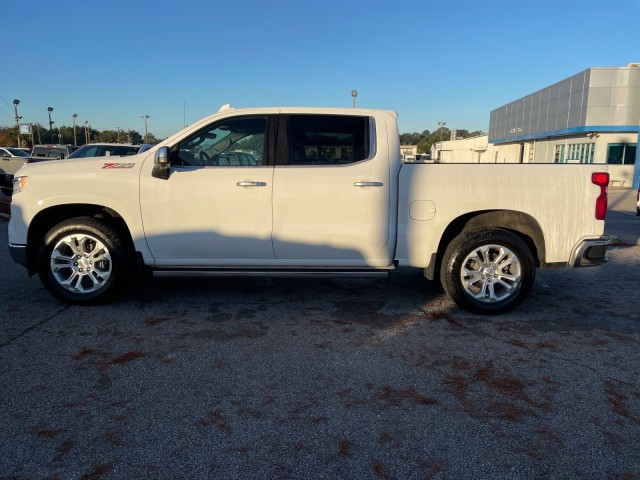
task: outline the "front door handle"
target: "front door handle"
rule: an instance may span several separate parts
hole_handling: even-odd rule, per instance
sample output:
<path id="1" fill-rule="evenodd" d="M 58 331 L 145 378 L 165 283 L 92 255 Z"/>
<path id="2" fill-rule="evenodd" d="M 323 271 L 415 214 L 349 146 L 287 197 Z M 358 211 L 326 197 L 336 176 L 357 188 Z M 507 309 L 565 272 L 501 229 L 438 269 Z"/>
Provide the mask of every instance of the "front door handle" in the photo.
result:
<path id="1" fill-rule="evenodd" d="M 236 183 L 236 185 L 242 187 L 263 187 L 267 186 L 267 182 L 249 181 L 241 181 Z"/>
<path id="2" fill-rule="evenodd" d="M 381 187 L 385 185 L 383 184 L 385 183 L 381 182 L 361 181 L 359 182 L 355 182 L 353 185 L 357 187 Z"/>

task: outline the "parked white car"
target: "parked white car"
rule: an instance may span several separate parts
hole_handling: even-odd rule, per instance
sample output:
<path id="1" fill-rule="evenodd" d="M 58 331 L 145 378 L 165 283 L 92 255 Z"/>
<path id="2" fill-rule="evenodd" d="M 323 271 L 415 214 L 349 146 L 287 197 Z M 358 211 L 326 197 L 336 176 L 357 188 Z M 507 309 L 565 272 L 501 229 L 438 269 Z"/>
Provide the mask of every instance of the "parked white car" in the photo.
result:
<path id="1" fill-rule="evenodd" d="M 72 159 L 92 157 L 100 157 L 107 156 L 112 157 L 134 155 L 138 153 L 140 146 L 131 144 L 107 143 L 93 143 L 91 144 L 87 144 L 81 147 L 70 155 L 68 158 Z"/>

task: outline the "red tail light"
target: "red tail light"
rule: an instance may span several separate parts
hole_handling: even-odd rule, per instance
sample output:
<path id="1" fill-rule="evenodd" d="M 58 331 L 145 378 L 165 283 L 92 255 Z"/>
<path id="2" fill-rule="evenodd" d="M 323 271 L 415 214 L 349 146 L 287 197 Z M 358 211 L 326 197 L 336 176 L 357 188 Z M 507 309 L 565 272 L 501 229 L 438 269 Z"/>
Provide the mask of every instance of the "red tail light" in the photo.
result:
<path id="1" fill-rule="evenodd" d="M 608 199 L 607 201 L 607 187 L 609 183 L 609 174 L 606 172 L 592 172 L 592 183 L 598 186 L 600 186 L 601 190 L 600 194 L 596 200 L 595 217 L 598 220 L 604 220 L 606 216 Z"/>

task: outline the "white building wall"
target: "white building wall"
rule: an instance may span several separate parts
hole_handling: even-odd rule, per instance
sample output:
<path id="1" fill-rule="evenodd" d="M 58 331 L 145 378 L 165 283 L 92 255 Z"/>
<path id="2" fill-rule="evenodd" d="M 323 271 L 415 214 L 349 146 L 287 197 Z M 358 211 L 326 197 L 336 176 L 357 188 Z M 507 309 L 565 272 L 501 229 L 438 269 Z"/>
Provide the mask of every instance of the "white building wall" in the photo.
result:
<path id="1" fill-rule="evenodd" d="M 438 160 L 442 163 L 518 163 L 520 160 L 520 145 L 501 145 L 497 146 L 488 143 L 488 134 L 476 137 L 452 141 L 438 142 L 432 146 L 431 155 L 432 160 Z"/>
<path id="2" fill-rule="evenodd" d="M 606 164 L 608 144 L 625 143 L 635 144 L 638 140 L 638 136 L 634 133 L 599 133 L 591 137 L 583 134 L 542 140 L 528 141 L 520 143 L 493 145 L 488 143 L 488 135 L 453 141 L 439 142 L 432 147 L 431 158 L 442 163 L 519 163 L 522 151 L 522 163 L 555 163 L 556 146 L 564 145 L 566 149 L 569 145 L 582 144 L 592 144 L 594 150 L 593 163 Z M 633 184 L 634 165 L 608 165 L 607 169 L 610 174 L 610 178 L 619 184 L 629 187 Z"/>

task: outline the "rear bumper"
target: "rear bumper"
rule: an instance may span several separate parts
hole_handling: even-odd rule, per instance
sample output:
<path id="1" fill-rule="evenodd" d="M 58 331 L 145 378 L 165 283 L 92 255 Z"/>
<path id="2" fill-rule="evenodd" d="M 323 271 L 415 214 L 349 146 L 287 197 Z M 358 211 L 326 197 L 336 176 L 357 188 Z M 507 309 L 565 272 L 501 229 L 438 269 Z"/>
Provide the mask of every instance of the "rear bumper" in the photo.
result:
<path id="1" fill-rule="evenodd" d="M 583 239 L 575 246 L 568 264 L 571 267 L 584 267 L 601 265 L 609 260 L 606 254 L 607 246 L 611 245 L 611 240 L 609 236 L 604 235 L 596 239 Z"/>

